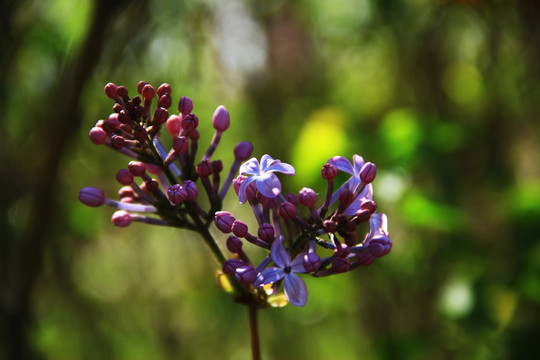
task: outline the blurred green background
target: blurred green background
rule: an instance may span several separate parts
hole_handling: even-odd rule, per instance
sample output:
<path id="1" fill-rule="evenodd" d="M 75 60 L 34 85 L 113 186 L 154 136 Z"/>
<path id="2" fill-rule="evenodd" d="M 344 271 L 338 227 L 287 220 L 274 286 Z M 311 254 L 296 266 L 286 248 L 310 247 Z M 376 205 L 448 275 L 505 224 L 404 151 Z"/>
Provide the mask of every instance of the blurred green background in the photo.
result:
<path id="1" fill-rule="evenodd" d="M 201 123 L 202 145 L 211 141 L 211 113 L 222 103 L 231 111 L 232 124 L 216 154 L 230 164 L 233 144 L 246 139 L 255 145 L 254 157 L 266 153 L 296 166 L 297 176 L 283 184 L 291 192 L 308 185 L 323 193 L 319 169 L 330 156 L 359 154 L 379 165 L 374 194 L 380 210 L 388 214 L 393 251 L 369 267 L 330 278 L 306 279 L 311 296 L 305 308 L 269 309 L 259 313 L 263 359 L 533 359 L 540 336 L 540 3 L 533 0 L 339 0 L 259 1 L 255 0 L 129 1 L 9 0 L 0 2 L 0 163 L 0 241 L 1 359 L 249 359 L 247 312 L 216 286 L 216 264 L 202 243 L 190 233 L 135 224 L 124 230 L 110 224 L 111 209 L 86 208 L 76 200 L 80 187 L 100 186 L 112 197 L 119 188 L 113 177 L 129 160 L 88 140 L 88 130 L 111 111 L 112 102 L 103 94 L 103 86 L 110 81 L 127 86 L 134 95 L 138 81 L 172 84 L 173 106 L 182 94 L 192 98 Z M 224 206 L 240 218 L 252 219 L 230 194 Z"/>

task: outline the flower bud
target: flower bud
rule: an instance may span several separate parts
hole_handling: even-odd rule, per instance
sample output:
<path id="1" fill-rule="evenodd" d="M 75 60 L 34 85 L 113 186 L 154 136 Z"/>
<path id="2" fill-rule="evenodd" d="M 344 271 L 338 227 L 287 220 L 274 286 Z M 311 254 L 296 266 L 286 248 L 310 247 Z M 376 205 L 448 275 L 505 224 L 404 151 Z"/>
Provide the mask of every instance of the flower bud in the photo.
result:
<path id="1" fill-rule="evenodd" d="M 152 174 L 160 174 L 161 172 L 161 168 L 158 166 L 157 165 L 148 163 L 149 164 L 145 164 L 147 171 L 151 173 Z"/>
<path id="2" fill-rule="evenodd" d="M 372 182 L 375 178 L 377 169 L 375 164 L 374 164 L 370 162 L 366 162 L 362 167 L 359 174 L 360 178 L 363 182 L 367 184 Z"/>
<path id="3" fill-rule="evenodd" d="M 332 269 L 334 273 L 340 273 L 347 272 L 350 268 L 350 262 L 348 258 L 338 257 L 333 257 L 331 269 Z"/>
<path id="4" fill-rule="evenodd" d="M 129 101 L 129 94 L 127 88 L 123 86 L 118 86 L 117 89 L 118 96 L 120 96 L 125 102 Z"/>
<path id="5" fill-rule="evenodd" d="M 157 192 L 159 189 L 159 184 L 157 180 L 153 179 L 146 179 L 144 183 L 148 192 L 153 193 Z"/>
<path id="6" fill-rule="evenodd" d="M 164 84 L 160 85 L 157 91 L 158 96 L 161 97 L 165 94 L 171 94 L 171 86 L 167 83 L 162 83 Z"/>
<path id="7" fill-rule="evenodd" d="M 167 93 L 161 96 L 160 97 L 158 101 L 158 106 L 163 108 L 167 109 L 171 106 L 172 102 L 172 100 L 171 95 Z"/>
<path id="8" fill-rule="evenodd" d="M 233 253 L 240 253 L 242 249 L 243 244 L 241 240 L 238 237 L 234 236 L 229 236 L 226 242 L 226 245 L 229 251 Z"/>
<path id="9" fill-rule="evenodd" d="M 138 85 L 137 86 L 137 92 L 140 94 L 142 94 L 144 86 L 146 86 L 148 83 L 144 81 L 139 81 Z"/>
<path id="10" fill-rule="evenodd" d="M 299 204 L 299 200 L 297 196 L 293 193 L 290 192 L 285 195 L 285 199 L 289 202 L 295 205 L 297 205 Z"/>
<path id="11" fill-rule="evenodd" d="M 147 130 L 145 128 L 141 127 L 137 127 L 134 131 L 133 134 L 133 138 L 138 141 L 142 143 L 143 143 L 146 141 L 148 134 Z"/>
<path id="12" fill-rule="evenodd" d="M 189 148 L 189 141 L 187 137 L 185 136 L 180 136 L 174 140 L 173 147 L 174 151 L 178 154 L 183 154 L 187 152 Z"/>
<path id="13" fill-rule="evenodd" d="M 339 198 L 339 200 L 342 206 L 346 207 L 350 205 L 353 202 L 354 198 L 354 194 L 351 190 L 347 189 L 345 189 L 340 193 Z"/>
<path id="14" fill-rule="evenodd" d="M 247 160 L 251 155 L 253 150 L 253 146 L 250 142 L 244 141 L 237 144 L 234 149 L 234 155 L 236 160 L 241 161 Z"/>
<path id="15" fill-rule="evenodd" d="M 337 225 L 335 221 L 331 220 L 324 220 L 323 223 L 323 228 L 326 233 L 335 233 L 337 229 Z"/>
<path id="16" fill-rule="evenodd" d="M 215 160 L 211 162 L 212 167 L 212 171 L 215 175 L 216 174 L 220 173 L 223 169 L 223 162 L 220 160 Z"/>
<path id="17" fill-rule="evenodd" d="M 319 256 L 314 252 L 308 251 L 310 252 L 305 253 L 303 257 L 303 265 L 306 271 L 309 272 L 313 272 L 319 269 L 321 265 L 321 260 Z"/>
<path id="18" fill-rule="evenodd" d="M 184 115 L 190 114 L 192 112 L 193 108 L 193 103 L 191 99 L 185 96 L 182 96 L 179 101 L 178 110 Z"/>
<path id="19" fill-rule="evenodd" d="M 167 191 L 167 195 L 169 200 L 172 204 L 177 205 L 181 203 L 185 200 L 187 196 L 187 192 L 178 184 L 177 184 L 170 186 Z"/>
<path id="20" fill-rule="evenodd" d="M 257 277 L 257 273 L 253 267 L 254 266 L 246 265 L 245 266 L 241 266 L 236 269 L 235 276 L 238 282 L 242 283 L 243 284 L 251 284 L 255 281 Z"/>
<path id="21" fill-rule="evenodd" d="M 195 201 L 198 195 L 198 190 L 197 186 L 193 181 L 189 180 L 185 180 L 182 185 L 182 188 L 186 190 L 187 194 L 188 194 L 186 198 L 187 201 Z"/>
<path id="22" fill-rule="evenodd" d="M 198 126 L 198 118 L 196 115 L 189 113 L 191 114 L 184 115 L 182 119 L 181 126 L 184 130 L 189 131 L 193 130 L 194 129 Z"/>
<path id="23" fill-rule="evenodd" d="M 369 200 L 364 202 L 363 202 L 360 207 L 361 210 L 365 210 L 369 212 L 371 214 L 375 213 L 377 208 L 377 204 L 373 201 Z"/>
<path id="24" fill-rule="evenodd" d="M 334 166 L 330 164 L 327 164 L 323 165 L 321 172 L 322 177 L 327 180 L 334 180 L 337 175 L 337 168 Z"/>
<path id="25" fill-rule="evenodd" d="M 127 124 L 130 122 L 130 118 L 128 114 L 127 114 L 125 110 L 120 110 L 118 114 L 118 121 L 123 124 Z"/>
<path id="26" fill-rule="evenodd" d="M 297 207 L 293 203 L 286 201 L 279 206 L 278 211 L 278 215 L 284 219 L 293 219 L 296 217 L 297 213 Z"/>
<path id="27" fill-rule="evenodd" d="M 215 213 L 214 222 L 217 228 L 224 233 L 230 233 L 232 230 L 232 225 L 235 220 L 234 216 L 230 213 L 225 211 L 219 211 Z"/>
<path id="28" fill-rule="evenodd" d="M 196 173 L 201 177 L 207 177 L 211 175 L 213 171 L 213 169 L 211 161 L 207 160 L 202 160 L 196 167 Z"/>
<path id="29" fill-rule="evenodd" d="M 105 85 L 104 89 L 106 96 L 114 100 L 118 97 L 117 86 L 113 83 L 109 83 Z"/>
<path id="30" fill-rule="evenodd" d="M 371 254 L 375 257 L 381 257 L 387 254 L 391 251 L 392 246 L 392 242 L 389 238 L 385 236 L 381 236 L 381 237 L 374 238 L 370 240 L 368 247 Z"/>
<path id="31" fill-rule="evenodd" d="M 122 200 L 125 198 L 134 198 L 135 194 L 132 187 L 130 186 L 124 186 L 118 190 L 118 195 Z"/>
<path id="32" fill-rule="evenodd" d="M 154 113 L 153 120 L 154 122 L 158 124 L 162 124 L 166 122 L 169 117 L 169 113 L 165 106 L 164 106 L 160 104 L 160 107 L 157 107 Z"/>
<path id="33" fill-rule="evenodd" d="M 118 150 L 124 147 L 125 141 L 123 137 L 118 135 L 112 135 L 111 138 L 111 142 L 110 140 L 111 145 L 114 149 Z"/>
<path id="34" fill-rule="evenodd" d="M 370 253 L 360 253 L 358 254 L 357 255 L 357 261 L 360 265 L 367 266 L 371 265 L 375 260 L 376 258 Z"/>
<path id="35" fill-rule="evenodd" d="M 223 271 L 224 273 L 229 274 L 233 274 L 235 273 L 237 268 L 245 265 L 244 261 L 240 259 L 229 259 L 225 261 L 224 260 Z"/>
<path id="36" fill-rule="evenodd" d="M 258 230 L 258 237 L 262 240 L 268 243 L 270 243 L 274 240 L 275 236 L 275 232 L 273 227 L 271 224 L 267 223 L 262 223 L 264 224 L 261 224 Z"/>
<path id="37" fill-rule="evenodd" d="M 123 185 L 129 185 L 133 182 L 134 176 L 129 170 L 125 169 L 122 169 L 118 171 L 115 177 L 118 182 Z"/>
<path id="38" fill-rule="evenodd" d="M 215 111 L 212 118 L 212 124 L 215 129 L 219 132 L 223 132 L 228 129 L 228 128 L 230 124 L 230 117 L 229 113 L 226 108 L 222 105 L 220 105 Z"/>
<path id="39" fill-rule="evenodd" d="M 166 123 L 166 127 L 168 132 L 173 136 L 177 136 L 181 129 L 181 118 L 177 115 L 171 115 L 168 119 Z"/>
<path id="40" fill-rule="evenodd" d="M 156 94 L 156 92 L 153 86 L 149 84 L 148 84 L 143 87 L 142 91 L 141 95 L 142 94 L 145 100 L 150 100 L 154 98 Z"/>
<path id="41" fill-rule="evenodd" d="M 103 191 L 101 189 L 93 187 L 85 187 L 80 190 L 78 198 L 82 203 L 88 206 L 94 207 L 98 207 L 104 204 L 105 200 L 105 196 Z"/>
<path id="42" fill-rule="evenodd" d="M 131 173 L 135 176 L 141 177 L 145 174 L 146 170 L 146 166 L 144 163 L 137 161 L 130 161 L 128 164 L 128 168 Z"/>
<path id="43" fill-rule="evenodd" d="M 232 225 L 232 232 L 237 236 L 242 238 L 248 235 L 248 228 L 247 224 L 239 220 L 235 220 Z"/>
<path id="44" fill-rule="evenodd" d="M 112 216 L 111 220 L 114 225 L 120 227 L 126 227 L 130 225 L 131 221 L 131 216 L 127 211 L 123 210 L 117 210 Z"/>
<path id="45" fill-rule="evenodd" d="M 306 187 L 305 187 L 300 190 L 299 195 L 299 202 L 303 205 L 309 208 L 314 208 L 316 204 L 317 200 L 317 196 L 314 190 Z"/>
<path id="46" fill-rule="evenodd" d="M 94 144 L 99 145 L 105 144 L 107 139 L 107 135 L 106 131 L 99 127 L 94 127 L 90 130 L 89 135 L 90 139 Z"/>

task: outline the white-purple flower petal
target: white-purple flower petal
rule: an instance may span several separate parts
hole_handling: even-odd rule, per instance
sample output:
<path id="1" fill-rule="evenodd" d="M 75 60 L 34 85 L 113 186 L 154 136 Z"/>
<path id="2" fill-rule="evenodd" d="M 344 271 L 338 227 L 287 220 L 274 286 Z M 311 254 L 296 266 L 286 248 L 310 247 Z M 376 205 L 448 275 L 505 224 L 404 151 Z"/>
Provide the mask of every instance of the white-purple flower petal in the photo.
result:
<path id="1" fill-rule="evenodd" d="M 254 282 L 254 286 L 256 287 L 265 286 L 263 285 L 271 284 L 280 280 L 286 275 L 282 268 L 275 267 L 271 267 L 266 269 L 265 269 L 259 274 L 258 275 L 256 281 Z"/>
<path id="2" fill-rule="evenodd" d="M 289 254 L 282 244 L 284 239 L 283 236 L 279 236 L 273 243 L 271 249 L 271 257 L 275 264 L 279 267 L 284 269 L 290 265 L 291 259 Z"/>
<path id="3" fill-rule="evenodd" d="M 284 286 L 285 295 L 288 301 L 292 304 L 296 306 L 303 307 L 306 303 L 308 298 L 308 294 L 307 287 L 304 281 L 297 275 L 291 272 L 285 275 Z"/>
<path id="4" fill-rule="evenodd" d="M 281 184 L 277 176 L 271 172 L 262 174 L 256 178 L 256 185 L 259 192 L 264 196 L 269 198 L 273 198 L 281 193 Z"/>

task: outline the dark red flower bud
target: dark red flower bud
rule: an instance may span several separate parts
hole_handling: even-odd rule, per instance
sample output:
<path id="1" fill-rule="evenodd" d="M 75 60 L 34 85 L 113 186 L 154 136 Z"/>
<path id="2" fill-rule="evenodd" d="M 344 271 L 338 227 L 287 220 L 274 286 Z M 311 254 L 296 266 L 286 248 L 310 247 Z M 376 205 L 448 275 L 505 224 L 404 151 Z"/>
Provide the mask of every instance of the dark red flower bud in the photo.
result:
<path id="1" fill-rule="evenodd" d="M 247 160 L 251 155 L 253 150 L 253 146 L 250 142 L 244 141 L 237 144 L 234 149 L 234 155 L 236 160 L 241 161 Z"/>
<path id="2" fill-rule="evenodd" d="M 356 229 L 356 225 L 353 221 L 349 220 L 344 223 L 343 228 L 346 232 L 354 232 Z"/>
<path id="3" fill-rule="evenodd" d="M 193 129 L 189 131 L 188 135 L 190 139 L 195 141 L 199 140 L 200 136 L 200 134 L 198 130 L 197 129 Z"/>
<path id="4" fill-rule="evenodd" d="M 220 173 L 223 169 L 223 164 L 221 160 L 215 160 L 213 161 L 212 162 L 212 170 L 214 174 L 216 174 Z"/>
<path id="5" fill-rule="evenodd" d="M 90 139 L 94 144 L 99 145 L 105 144 L 107 139 L 107 135 L 106 131 L 99 127 L 94 127 L 90 130 L 89 135 Z"/>
<path id="6" fill-rule="evenodd" d="M 118 150 L 119 149 L 123 148 L 124 146 L 125 141 L 123 137 L 118 135 L 112 135 L 111 138 L 111 145 L 113 148 Z"/>
<path id="7" fill-rule="evenodd" d="M 168 84 L 168 83 L 164 83 L 160 85 L 157 91 L 158 96 L 160 97 L 164 95 L 165 94 L 171 94 L 172 90 L 171 89 L 171 85 Z"/>
<path id="8" fill-rule="evenodd" d="M 295 205 L 297 205 L 299 204 L 299 200 L 297 196 L 293 193 L 288 193 L 285 195 L 285 199 Z"/>
<path id="9" fill-rule="evenodd" d="M 111 219 L 113 224 L 116 226 L 121 227 L 126 227 L 130 225 L 131 221 L 131 216 L 127 211 L 123 210 L 118 210 L 120 211 L 117 211 L 113 214 Z"/>
<path id="10" fill-rule="evenodd" d="M 148 84 L 144 86 L 141 93 L 146 101 L 150 100 L 154 98 L 156 94 L 156 92 L 153 86 L 149 84 Z"/>
<path id="11" fill-rule="evenodd" d="M 145 164 L 147 171 L 151 173 L 152 174 L 160 174 L 161 172 L 161 168 L 159 166 L 152 164 L 148 164 L 150 163 L 146 164 Z"/>
<path id="12" fill-rule="evenodd" d="M 196 167 L 196 172 L 199 176 L 204 177 L 210 176 L 211 175 L 213 171 L 212 164 L 209 160 L 202 160 Z"/>
<path id="13" fill-rule="evenodd" d="M 104 131 L 105 131 L 109 134 L 114 133 L 117 129 L 117 125 L 115 122 L 108 120 L 107 120 L 103 122 L 101 127 L 102 127 Z"/>
<path id="14" fill-rule="evenodd" d="M 242 249 L 243 244 L 241 240 L 238 237 L 234 236 L 229 236 L 226 242 L 226 245 L 229 251 L 233 253 L 240 253 Z"/>
<path id="15" fill-rule="evenodd" d="M 323 165 L 321 172 L 322 177 L 327 180 L 334 180 L 337 175 L 337 168 L 334 166 L 330 164 L 327 164 Z"/>
<path id="16" fill-rule="evenodd" d="M 275 232 L 273 227 L 271 224 L 267 223 L 262 223 L 258 230 L 258 237 L 262 240 L 268 243 L 270 243 L 274 240 L 275 236 Z"/>
<path id="17" fill-rule="evenodd" d="M 120 96 L 125 102 L 129 101 L 128 90 L 123 86 L 118 86 L 117 89 L 118 96 Z"/>
<path id="18" fill-rule="evenodd" d="M 118 103 L 115 103 L 112 108 L 114 112 L 119 113 L 122 109 L 122 105 Z"/>
<path id="19" fill-rule="evenodd" d="M 134 97 L 133 97 L 129 103 L 134 105 L 133 106 L 134 108 L 139 106 L 141 104 L 141 100 L 140 96 L 136 96 Z"/>
<path id="20" fill-rule="evenodd" d="M 145 128 L 141 127 L 138 127 L 134 130 L 133 135 L 134 139 L 142 143 L 143 143 L 146 141 L 148 134 L 148 133 Z"/>
<path id="21" fill-rule="evenodd" d="M 109 83 L 105 85 L 104 89 L 106 96 L 114 100 L 118 97 L 117 86 L 113 83 Z"/>
<path id="22" fill-rule="evenodd" d="M 187 152 L 189 148 L 189 141 L 187 137 L 185 136 L 181 136 L 177 138 L 176 138 L 173 143 L 173 150 L 178 154 L 183 154 Z"/>
<path id="23" fill-rule="evenodd" d="M 362 203 L 360 207 L 361 210 L 365 210 L 369 212 L 371 214 L 375 213 L 377 209 L 377 204 L 373 201 L 366 201 Z"/>
<path id="24" fill-rule="evenodd" d="M 118 118 L 119 122 L 125 124 L 129 124 L 130 122 L 130 118 L 128 114 L 127 114 L 125 110 L 121 110 L 118 114 Z"/>
<path id="25" fill-rule="evenodd" d="M 187 97 L 183 96 L 182 96 L 179 101 L 178 110 L 184 115 L 190 114 L 192 112 L 193 108 L 193 103 L 191 99 Z"/>
<path id="26" fill-rule="evenodd" d="M 135 197 L 135 194 L 132 187 L 130 186 L 124 186 L 120 188 L 118 192 L 118 196 L 122 199 L 127 198 L 131 198 Z"/>
<path id="27" fill-rule="evenodd" d="M 147 191 L 151 192 L 149 193 L 154 193 L 158 191 L 159 189 L 159 184 L 157 180 L 153 179 L 148 179 L 143 183 L 145 183 Z"/>
<path id="28" fill-rule="evenodd" d="M 215 129 L 219 132 L 223 132 L 228 129 L 228 128 L 230 124 L 230 117 L 229 113 L 226 108 L 222 105 L 220 105 L 216 110 L 213 115 L 212 120 L 212 124 Z"/>
<path id="29" fill-rule="evenodd" d="M 145 174 L 146 170 L 146 166 L 144 163 L 137 161 L 130 161 L 128 165 L 128 168 L 131 173 L 135 176 L 141 177 Z"/>
<path id="30" fill-rule="evenodd" d="M 172 101 L 171 95 L 167 93 L 161 96 L 158 101 L 158 106 L 168 109 L 171 105 Z"/>
<path id="31" fill-rule="evenodd" d="M 323 223 L 323 228 L 326 233 L 335 233 L 337 229 L 337 225 L 335 221 L 331 220 L 324 220 Z"/>
<path id="32" fill-rule="evenodd" d="M 122 169 L 118 171 L 115 177 L 118 182 L 123 185 L 129 185 L 133 182 L 134 176 L 129 170 L 125 169 Z"/>
<path id="33" fill-rule="evenodd" d="M 188 195 L 186 199 L 186 200 L 191 201 L 195 201 L 198 195 L 198 190 L 197 186 L 193 181 L 189 180 L 185 180 L 182 185 L 182 186 L 186 191 Z"/>
<path id="34" fill-rule="evenodd" d="M 169 117 L 169 113 L 168 110 L 164 107 L 157 107 L 154 113 L 153 120 L 156 124 L 162 124 L 166 122 Z"/>
<path id="35" fill-rule="evenodd" d="M 186 130 L 186 131 L 190 131 L 194 129 L 198 126 L 198 118 L 196 115 L 192 114 L 188 114 L 183 116 L 181 124 L 182 128 Z"/>
<path id="36" fill-rule="evenodd" d="M 85 187 L 80 190 L 78 198 L 82 203 L 88 206 L 94 207 L 98 207 L 104 204 L 105 200 L 105 196 L 102 190 L 98 188 L 92 187 Z"/>
<path id="37" fill-rule="evenodd" d="M 239 220 L 235 220 L 232 225 L 232 232 L 237 236 L 242 238 L 248 235 L 248 228 L 247 224 Z"/>
<path id="38" fill-rule="evenodd" d="M 137 86 L 137 92 L 140 94 L 142 94 L 144 86 L 146 86 L 148 83 L 144 81 L 140 81 Z"/>
<path id="39" fill-rule="evenodd" d="M 369 220 L 371 216 L 372 215 L 370 211 L 366 210 L 360 210 L 355 214 L 354 221 L 357 223 L 361 223 L 369 221 Z"/>

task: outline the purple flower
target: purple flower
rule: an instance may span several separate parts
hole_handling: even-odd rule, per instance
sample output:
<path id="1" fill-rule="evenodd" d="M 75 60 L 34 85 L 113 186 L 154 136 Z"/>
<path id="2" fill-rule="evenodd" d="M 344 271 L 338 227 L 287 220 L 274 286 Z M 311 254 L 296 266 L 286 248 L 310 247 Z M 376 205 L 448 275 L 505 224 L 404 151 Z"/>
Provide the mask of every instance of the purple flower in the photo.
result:
<path id="1" fill-rule="evenodd" d="M 284 163 L 277 159 L 274 159 L 270 156 L 266 154 L 262 156 L 260 164 L 255 157 L 242 164 L 239 171 L 241 175 L 247 176 L 247 178 L 242 182 L 238 192 L 240 203 L 245 203 L 247 199 L 246 193 L 246 189 L 250 183 L 255 182 L 258 191 L 264 196 L 268 198 L 274 198 L 281 193 L 281 184 L 274 172 L 280 172 L 289 175 L 295 175 L 295 170 L 290 164 Z"/>
<path id="2" fill-rule="evenodd" d="M 365 163 L 364 159 L 356 153 L 353 157 L 353 163 L 344 157 L 340 156 L 336 156 L 328 160 L 328 163 L 334 166 L 339 170 L 347 173 L 353 176 L 343 184 L 333 195 L 331 200 L 331 204 L 335 202 L 338 198 L 340 194 L 343 189 L 351 189 L 349 190 L 354 191 L 362 181 L 360 177 L 360 172 Z"/>
<path id="3" fill-rule="evenodd" d="M 276 266 L 265 269 L 257 276 L 254 286 L 258 287 L 274 283 L 284 278 L 284 289 L 287 300 L 293 305 L 302 307 L 306 304 L 308 296 L 307 288 L 305 282 L 295 273 L 304 273 L 305 269 L 303 265 L 303 253 L 291 261 L 291 257 L 287 251 L 283 246 L 283 236 L 279 236 L 272 245 L 270 255 L 273 261 Z"/>
<path id="4" fill-rule="evenodd" d="M 368 184 L 362 191 L 358 197 L 351 203 L 343 213 L 343 214 L 352 216 L 356 214 L 361 208 L 362 204 L 363 204 L 369 201 L 373 201 L 373 189 L 372 184 Z"/>

